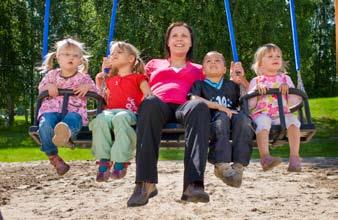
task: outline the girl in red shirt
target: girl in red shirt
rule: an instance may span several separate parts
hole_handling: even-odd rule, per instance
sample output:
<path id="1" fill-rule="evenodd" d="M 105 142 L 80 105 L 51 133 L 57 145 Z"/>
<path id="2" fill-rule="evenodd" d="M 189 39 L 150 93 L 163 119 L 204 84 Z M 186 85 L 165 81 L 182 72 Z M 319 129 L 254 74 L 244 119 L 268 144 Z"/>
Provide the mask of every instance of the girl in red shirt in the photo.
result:
<path id="1" fill-rule="evenodd" d="M 118 41 L 113 43 L 110 49 L 111 52 L 109 58 L 104 58 L 102 68 L 105 69 L 109 68 L 109 73 L 105 75 L 104 70 L 96 75 L 96 85 L 100 90 L 105 83 L 105 90 L 100 92 L 106 96 L 107 104 L 107 109 L 100 114 L 90 123 L 89 127 L 93 135 L 92 150 L 97 160 L 99 160 L 99 168 L 96 181 L 106 181 L 111 177 L 115 179 L 123 178 L 126 174 L 129 163 L 136 145 L 136 134 L 133 127 L 136 123 L 136 112 L 143 98 L 149 96 L 151 93 L 144 71 L 144 64 L 139 55 L 139 51 L 131 44 L 122 41 Z M 115 138 L 112 138 L 111 132 L 113 132 Z M 113 164 L 113 171 L 109 171 Z"/>

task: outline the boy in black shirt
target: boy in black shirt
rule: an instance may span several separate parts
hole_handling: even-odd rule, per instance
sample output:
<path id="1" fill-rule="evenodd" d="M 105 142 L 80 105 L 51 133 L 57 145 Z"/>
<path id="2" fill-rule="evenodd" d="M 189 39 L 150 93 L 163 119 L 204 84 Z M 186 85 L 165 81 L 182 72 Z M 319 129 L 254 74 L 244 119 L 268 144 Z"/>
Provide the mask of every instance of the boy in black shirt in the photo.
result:
<path id="1" fill-rule="evenodd" d="M 251 120 L 243 113 L 238 111 L 239 106 L 240 90 L 239 86 L 232 81 L 224 78 L 226 71 L 225 60 L 222 54 L 216 51 L 212 51 L 207 53 L 203 60 L 203 69 L 206 79 L 195 82 L 190 91 L 189 95 L 191 99 L 202 99 L 208 106 L 210 110 L 211 120 L 211 132 L 208 161 L 215 165 L 214 174 L 228 185 L 234 187 L 240 187 L 242 182 L 243 166 L 247 166 L 251 157 L 252 147 L 252 141 L 253 133 L 250 128 Z M 239 71 L 243 74 L 244 68 L 232 65 L 231 72 L 235 71 Z M 231 131 L 232 143 L 230 143 L 230 129 Z"/>

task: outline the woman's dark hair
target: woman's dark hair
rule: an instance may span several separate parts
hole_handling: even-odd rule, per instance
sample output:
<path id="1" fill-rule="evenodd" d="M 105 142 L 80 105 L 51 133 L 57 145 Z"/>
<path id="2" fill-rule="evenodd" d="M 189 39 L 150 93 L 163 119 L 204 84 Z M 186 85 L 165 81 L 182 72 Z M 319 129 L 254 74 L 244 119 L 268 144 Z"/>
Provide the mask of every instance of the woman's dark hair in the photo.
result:
<path id="1" fill-rule="evenodd" d="M 167 29 L 165 36 L 165 46 L 166 56 L 169 57 L 171 56 L 170 52 L 170 48 L 168 46 L 168 42 L 170 34 L 173 28 L 176 27 L 182 26 L 188 29 L 190 34 L 191 42 L 191 46 L 188 51 L 186 57 L 187 60 L 192 60 L 193 55 L 194 39 L 193 31 L 191 27 L 187 24 L 183 22 L 175 22 L 171 24 L 170 25 Z"/>

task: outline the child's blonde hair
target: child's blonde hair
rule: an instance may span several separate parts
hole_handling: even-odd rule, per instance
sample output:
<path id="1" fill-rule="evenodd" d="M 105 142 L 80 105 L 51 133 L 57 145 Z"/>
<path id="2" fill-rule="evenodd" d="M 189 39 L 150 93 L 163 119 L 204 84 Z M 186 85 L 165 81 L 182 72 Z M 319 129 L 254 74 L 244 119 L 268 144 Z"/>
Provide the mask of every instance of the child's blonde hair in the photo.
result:
<path id="1" fill-rule="evenodd" d="M 66 38 L 57 42 L 56 43 L 54 47 L 56 51 L 48 53 L 45 57 L 45 59 L 42 65 L 39 69 L 43 72 L 46 72 L 53 68 L 54 59 L 57 58 L 57 57 L 62 49 L 72 47 L 78 48 L 80 50 L 81 60 L 81 65 L 79 65 L 78 70 L 83 73 L 87 73 L 89 66 L 88 56 L 87 53 L 84 48 L 84 44 L 70 38 Z"/>
<path id="2" fill-rule="evenodd" d="M 276 45 L 272 43 L 268 43 L 258 48 L 254 56 L 254 60 L 251 68 L 252 68 L 254 72 L 258 75 L 262 75 L 263 74 L 260 70 L 260 65 L 264 56 L 268 53 L 272 51 L 276 51 L 277 50 L 280 54 L 282 58 L 282 52 L 280 48 Z M 282 59 L 282 63 L 281 68 L 277 71 L 281 72 L 286 73 L 287 63 Z"/>
<path id="3" fill-rule="evenodd" d="M 138 73 L 143 74 L 145 71 L 144 67 L 145 65 L 143 61 L 140 57 L 140 53 L 138 49 L 134 46 L 131 44 L 124 41 L 116 41 L 111 43 L 110 50 L 112 53 L 115 48 L 123 49 L 122 50 L 130 55 L 134 56 L 135 58 L 132 69 L 133 74 L 134 73 Z M 110 75 L 117 75 L 118 71 L 117 69 L 112 69 L 110 73 Z"/>

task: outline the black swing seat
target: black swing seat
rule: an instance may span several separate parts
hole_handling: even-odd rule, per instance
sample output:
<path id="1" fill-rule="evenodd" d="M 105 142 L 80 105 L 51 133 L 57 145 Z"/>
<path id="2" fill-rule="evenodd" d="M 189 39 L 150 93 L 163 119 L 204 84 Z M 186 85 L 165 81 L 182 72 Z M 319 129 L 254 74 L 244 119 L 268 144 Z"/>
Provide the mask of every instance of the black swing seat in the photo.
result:
<path id="1" fill-rule="evenodd" d="M 161 146 L 168 147 L 179 147 L 184 145 L 184 129 L 182 125 L 174 123 L 168 123 L 163 129 L 162 131 Z M 97 108 L 88 110 L 89 119 L 94 117 L 103 111 L 104 107 L 106 103 L 103 97 L 93 92 L 88 92 L 86 95 L 87 101 L 87 105 L 88 109 L 90 109 L 90 105 Z M 29 127 L 29 134 L 35 142 L 39 145 L 41 145 L 38 129 L 39 129 L 38 125 L 39 123 L 37 119 L 39 109 L 41 106 L 43 100 L 49 96 L 47 90 L 38 95 L 37 99 L 35 115 L 35 119 L 33 125 Z M 73 141 L 76 147 L 90 148 L 92 143 L 92 133 L 87 126 L 83 126 L 77 136 Z M 59 89 L 59 95 L 64 96 L 63 104 L 62 109 L 62 114 L 66 115 L 69 97 L 74 95 L 73 91 L 69 89 Z"/>
<path id="2" fill-rule="evenodd" d="M 296 106 L 292 107 L 291 112 L 298 112 L 298 117 L 301 123 L 300 132 L 301 130 L 301 144 L 309 141 L 315 133 L 315 126 L 311 120 L 311 116 L 308 102 L 308 98 L 306 94 L 298 89 L 290 88 L 289 90 L 289 94 L 294 94 L 299 96 L 302 98 L 302 102 Z M 272 125 L 269 136 L 269 142 L 272 147 L 287 144 L 288 142 L 286 129 L 284 112 L 282 110 L 282 96 L 278 89 L 269 89 L 266 94 L 276 94 L 277 96 L 279 107 L 281 125 Z M 182 124 L 175 123 L 168 123 L 162 130 L 161 142 L 160 147 L 184 147 L 184 136 L 185 130 Z M 38 96 L 37 101 L 34 124 L 29 129 L 29 134 L 38 145 L 41 145 L 38 130 L 38 124 L 37 117 L 38 111 L 44 98 L 48 97 L 48 92 L 44 91 Z M 87 99 L 94 99 L 94 104 L 88 101 L 88 106 L 96 106 L 96 109 L 88 110 L 89 118 L 101 113 L 106 103 L 104 99 L 99 95 L 89 91 L 86 95 Z M 74 141 L 74 143 L 77 147 L 90 148 L 92 141 L 92 134 L 88 127 L 84 125 Z M 59 89 L 59 94 L 64 96 L 64 101 L 61 113 L 66 114 L 69 96 L 73 96 L 74 94 L 72 90 L 63 89 Z M 244 113 L 249 114 L 248 100 L 259 95 L 258 91 L 247 95 L 246 95 L 241 98 L 240 102 L 242 106 Z"/>
<path id="3" fill-rule="evenodd" d="M 298 89 L 290 88 L 288 93 L 301 97 L 302 101 L 298 104 L 296 106 L 292 106 L 290 110 L 292 112 L 298 112 L 298 118 L 301 123 L 300 129 L 301 143 L 306 143 L 312 138 L 316 131 L 315 126 L 312 122 L 310 110 L 308 101 L 308 97 L 305 93 Z M 279 89 L 270 89 L 267 91 L 267 95 L 277 95 L 278 104 L 280 120 L 280 125 L 272 125 L 269 136 L 269 142 L 273 148 L 274 147 L 284 145 L 288 143 L 287 132 L 285 122 L 285 118 L 282 101 L 282 96 Z M 256 91 L 241 97 L 240 102 L 242 104 L 243 112 L 249 115 L 248 99 L 256 97 L 261 95 Z"/>
<path id="4" fill-rule="evenodd" d="M 92 106 L 97 109 L 88 110 L 88 118 L 93 117 L 98 114 L 101 113 L 106 103 L 103 97 L 94 92 L 89 91 L 86 95 L 87 101 L 87 107 Z M 48 97 L 48 91 L 44 91 L 38 95 L 37 100 L 34 121 L 33 125 L 29 127 L 29 134 L 35 142 L 39 145 L 41 145 L 41 141 L 40 141 L 38 129 L 39 129 L 39 123 L 37 118 L 39 109 L 44 99 Z M 92 134 L 88 127 L 89 126 L 83 126 L 80 131 L 75 140 L 73 140 L 74 144 L 79 147 L 91 147 Z M 70 96 L 75 96 L 73 90 L 67 89 L 58 89 L 60 95 L 64 97 L 62 107 L 62 113 L 64 116 L 67 112 L 68 101 Z"/>

